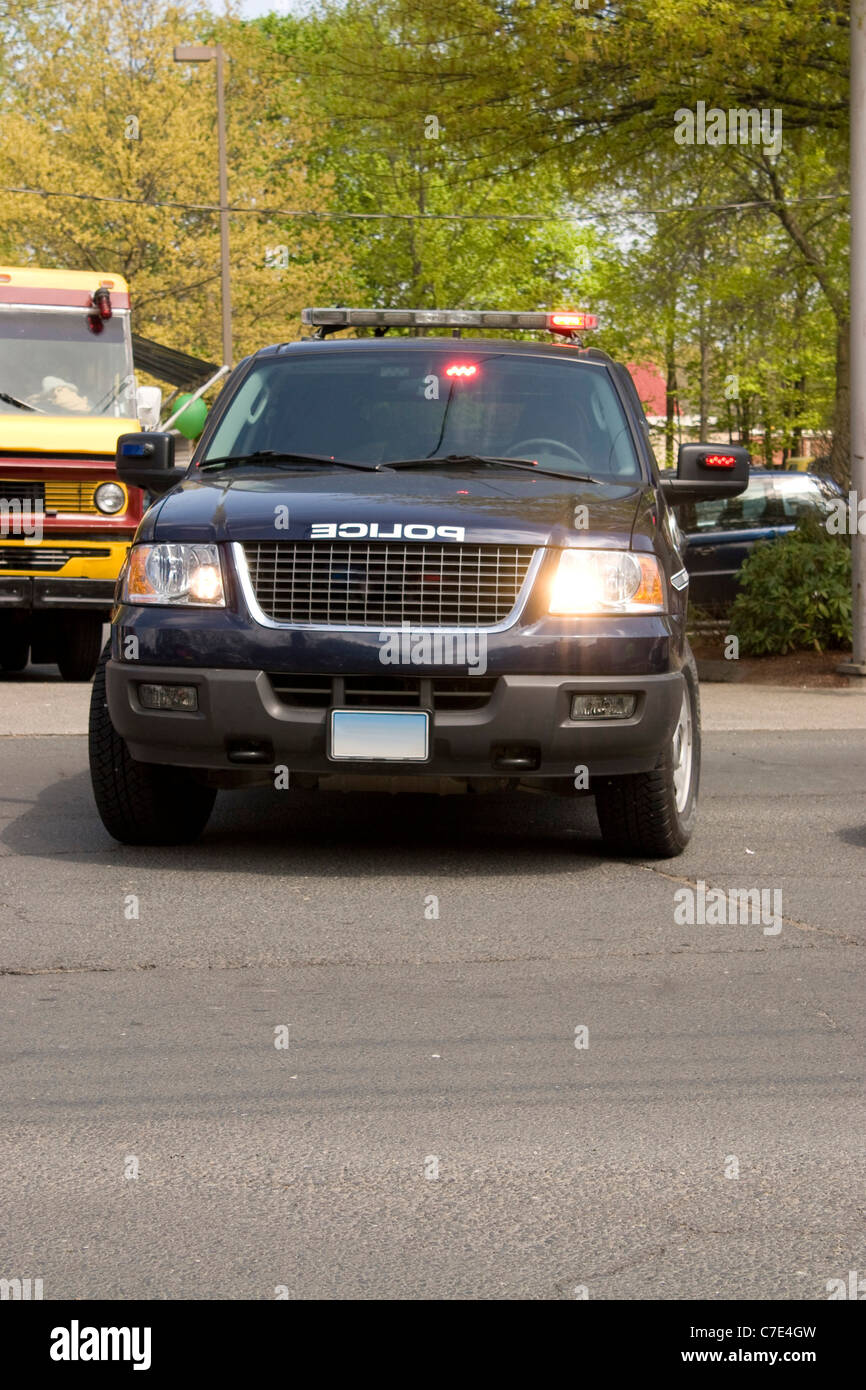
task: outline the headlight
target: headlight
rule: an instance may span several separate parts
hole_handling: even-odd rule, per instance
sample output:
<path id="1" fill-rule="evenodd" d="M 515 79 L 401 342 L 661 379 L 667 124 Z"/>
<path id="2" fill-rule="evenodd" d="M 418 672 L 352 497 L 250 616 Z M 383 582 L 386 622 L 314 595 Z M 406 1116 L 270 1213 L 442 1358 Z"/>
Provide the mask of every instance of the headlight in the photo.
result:
<path id="1" fill-rule="evenodd" d="M 126 494 L 124 489 L 120 484 L 113 482 L 106 482 L 97 487 L 94 494 L 94 500 L 97 507 L 101 512 L 108 514 L 114 514 L 124 510 L 126 503 Z"/>
<path id="2" fill-rule="evenodd" d="M 549 613 L 574 615 L 609 612 L 632 613 L 665 612 L 664 592 L 659 564 L 654 555 L 618 550 L 586 550 L 577 548 L 563 550 L 551 589 Z"/>
<path id="3" fill-rule="evenodd" d="M 201 544 L 164 543 L 152 545 L 138 545 L 131 548 L 120 601 L 133 604 L 224 606 L 225 602 L 219 552 L 217 546 Z"/>

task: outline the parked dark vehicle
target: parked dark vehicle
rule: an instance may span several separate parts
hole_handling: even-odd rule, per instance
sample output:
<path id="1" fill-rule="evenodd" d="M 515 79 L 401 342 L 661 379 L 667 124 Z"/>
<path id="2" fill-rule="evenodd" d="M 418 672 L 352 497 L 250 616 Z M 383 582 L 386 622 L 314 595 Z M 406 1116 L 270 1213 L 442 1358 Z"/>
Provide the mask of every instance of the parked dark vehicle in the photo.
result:
<path id="1" fill-rule="evenodd" d="M 573 337 L 586 316 L 574 314 L 343 310 L 305 310 L 315 337 L 261 350 L 235 368 L 186 469 L 176 469 L 170 434 L 126 435 L 117 448 L 120 477 L 160 495 L 142 521 L 118 587 L 109 655 L 96 674 L 91 710 L 90 759 L 97 808 L 110 834 L 129 843 L 181 843 L 204 829 L 218 788 L 264 783 L 285 787 L 421 777 L 434 792 L 444 778 L 473 792 L 529 788 L 593 795 L 607 846 L 651 857 L 679 854 L 694 827 L 701 761 L 697 670 L 686 639 L 687 578 L 670 503 L 675 499 L 733 496 L 747 486 L 747 450 L 689 443 L 680 449 L 677 477 L 660 481 L 637 391 L 626 369 Z M 382 337 L 389 326 L 497 330 L 496 338 Z M 560 333 L 566 342 L 506 340 L 507 329 Z M 352 326 L 372 326 L 378 336 L 331 342 L 325 334 Z"/>
<path id="2" fill-rule="evenodd" d="M 830 514 L 833 504 L 842 494 L 836 482 L 816 474 L 752 468 L 747 491 L 736 497 L 677 503 L 675 511 L 685 540 L 684 558 L 689 573 L 691 602 L 711 614 L 721 614 L 729 608 L 736 595 L 740 568 L 758 541 L 772 540 L 793 530 L 801 516 L 808 515 L 825 518 Z"/>

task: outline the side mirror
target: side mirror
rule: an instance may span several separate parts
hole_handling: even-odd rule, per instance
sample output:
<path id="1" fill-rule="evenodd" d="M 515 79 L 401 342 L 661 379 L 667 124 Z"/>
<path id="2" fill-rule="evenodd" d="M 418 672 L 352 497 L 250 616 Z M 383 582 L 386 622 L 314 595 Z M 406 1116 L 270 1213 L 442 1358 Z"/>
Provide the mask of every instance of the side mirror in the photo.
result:
<path id="1" fill-rule="evenodd" d="M 175 438 L 167 432 L 140 432 L 120 435 L 117 442 L 115 461 L 117 474 L 121 481 L 159 495 L 169 490 L 185 474 L 186 468 L 175 468 Z"/>
<path id="2" fill-rule="evenodd" d="M 689 443 L 680 445 L 676 477 L 660 478 L 660 488 L 670 502 L 692 501 L 737 496 L 746 490 L 749 482 L 750 455 L 746 447 L 708 443 Z"/>
<path id="3" fill-rule="evenodd" d="M 162 406 L 162 390 L 155 386 L 139 386 L 136 393 L 137 399 L 137 416 L 142 429 L 150 431 L 158 429 L 159 419 Z"/>

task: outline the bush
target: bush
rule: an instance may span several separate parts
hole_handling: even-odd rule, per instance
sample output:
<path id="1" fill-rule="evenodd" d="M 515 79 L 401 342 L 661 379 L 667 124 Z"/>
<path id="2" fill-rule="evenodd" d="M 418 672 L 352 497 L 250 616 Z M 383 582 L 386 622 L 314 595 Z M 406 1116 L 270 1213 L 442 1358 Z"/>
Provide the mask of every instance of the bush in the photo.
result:
<path id="1" fill-rule="evenodd" d="M 851 553 L 847 538 L 830 535 L 818 519 L 804 517 L 793 532 L 777 540 L 758 544 L 740 570 L 738 593 L 730 614 L 730 631 L 738 635 L 743 655 L 782 654 L 794 650 L 850 647 L 852 636 Z"/>

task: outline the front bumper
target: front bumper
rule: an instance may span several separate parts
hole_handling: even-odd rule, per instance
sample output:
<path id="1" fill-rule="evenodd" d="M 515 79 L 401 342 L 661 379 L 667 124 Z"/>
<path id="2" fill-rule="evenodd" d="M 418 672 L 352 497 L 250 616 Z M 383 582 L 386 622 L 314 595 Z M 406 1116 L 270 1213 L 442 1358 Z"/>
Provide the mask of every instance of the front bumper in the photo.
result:
<path id="1" fill-rule="evenodd" d="M 0 611 L 65 610 L 85 610 L 101 612 L 108 618 L 114 601 L 115 580 L 47 577 L 0 576 Z"/>
<path id="2" fill-rule="evenodd" d="M 114 658 L 107 664 L 107 699 L 112 722 L 136 760 L 219 771 L 286 766 L 291 772 L 323 775 L 337 773 L 468 778 L 501 777 L 515 771 L 514 757 L 529 761 L 520 774 L 544 778 L 574 778 L 576 767 L 586 766 L 590 777 L 650 770 L 673 733 L 682 701 L 683 677 L 679 671 L 639 676 L 499 675 L 488 701 L 480 709 L 431 711 L 430 758 L 425 763 L 335 762 L 328 757 L 329 708 L 289 705 L 281 699 L 266 671 L 120 662 Z M 637 694 L 635 714 L 626 720 L 571 720 L 571 695 L 604 692 Z M 196 685 L 199 709 L 195 714 L 144 710 L 138 691 L 141 683 Z M 335 678 L 333 705 L 341 706 L 339 678 Z"/>

